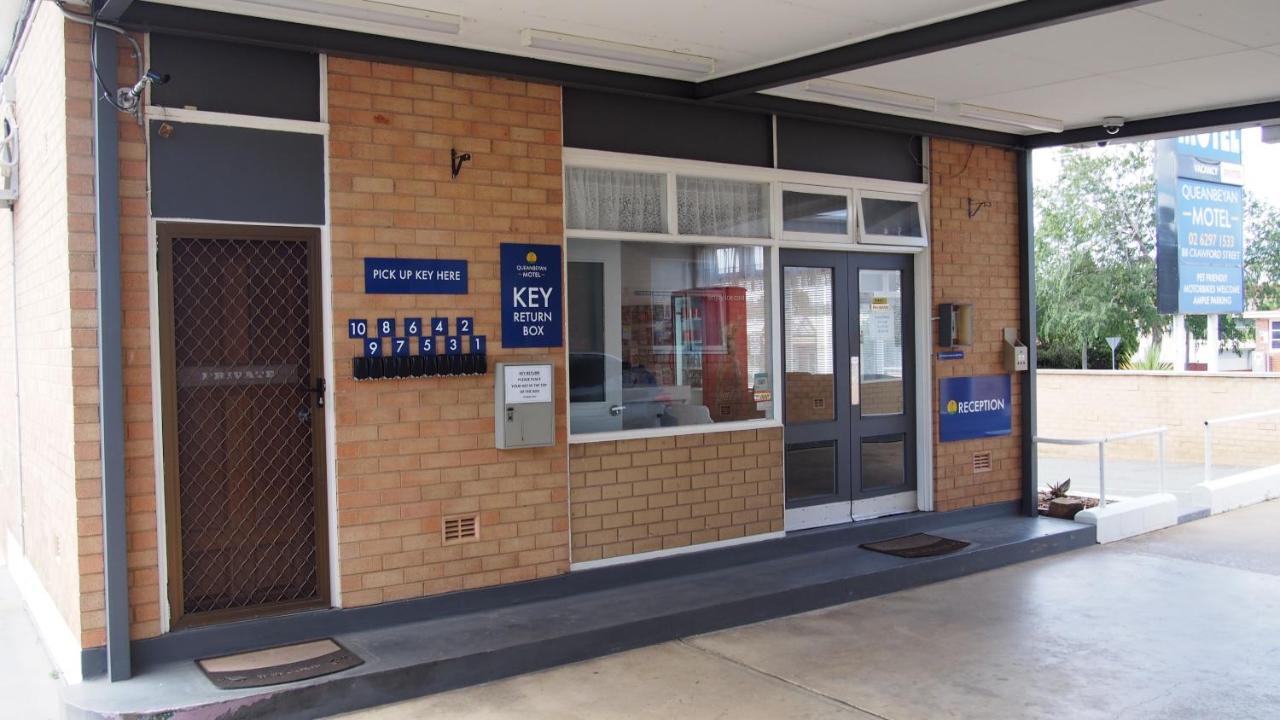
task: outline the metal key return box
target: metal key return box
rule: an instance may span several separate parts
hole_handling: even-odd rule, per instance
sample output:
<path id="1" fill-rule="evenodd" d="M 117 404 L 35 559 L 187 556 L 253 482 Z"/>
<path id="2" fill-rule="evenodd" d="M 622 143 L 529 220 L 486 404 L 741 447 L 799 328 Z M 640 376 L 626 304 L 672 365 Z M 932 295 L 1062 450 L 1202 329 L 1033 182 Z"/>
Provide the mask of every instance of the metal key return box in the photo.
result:
<path id="1" fill-rule="evenodd" d="M 495 374 L 495 436 L 497 449 L 511 449 L 554 445 L 555 435 L 554 366 L 546 363 L 497 363 Z"/>

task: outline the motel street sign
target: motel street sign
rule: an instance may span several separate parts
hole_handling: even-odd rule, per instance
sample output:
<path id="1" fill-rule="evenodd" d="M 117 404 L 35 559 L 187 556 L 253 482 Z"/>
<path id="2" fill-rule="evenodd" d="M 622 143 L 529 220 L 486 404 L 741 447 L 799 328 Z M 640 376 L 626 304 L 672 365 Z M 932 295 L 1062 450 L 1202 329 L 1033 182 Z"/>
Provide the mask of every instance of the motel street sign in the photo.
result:
<path id="1" fill-rule="evenodd" d="M 1240 130 L 1231 130 L 1186 136 L 1156 141 L 1158 307 L 1163 314 L 1204 314 L 1241 313 L 1244 308 L 1243 198 Z"/>

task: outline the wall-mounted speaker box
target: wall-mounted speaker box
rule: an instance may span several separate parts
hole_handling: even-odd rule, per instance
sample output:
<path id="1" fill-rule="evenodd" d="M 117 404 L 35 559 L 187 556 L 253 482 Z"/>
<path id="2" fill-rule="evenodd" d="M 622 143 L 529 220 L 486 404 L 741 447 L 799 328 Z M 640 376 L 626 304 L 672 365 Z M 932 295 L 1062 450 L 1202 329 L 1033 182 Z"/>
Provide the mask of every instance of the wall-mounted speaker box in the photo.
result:
<path id="1" fill-rule="evenodd" d="M 938 346 L 943 347 L 968 346 L 973 345 L 973 313 L 972 304 L 966 303 L 943 303 L 938 306 Z"/>

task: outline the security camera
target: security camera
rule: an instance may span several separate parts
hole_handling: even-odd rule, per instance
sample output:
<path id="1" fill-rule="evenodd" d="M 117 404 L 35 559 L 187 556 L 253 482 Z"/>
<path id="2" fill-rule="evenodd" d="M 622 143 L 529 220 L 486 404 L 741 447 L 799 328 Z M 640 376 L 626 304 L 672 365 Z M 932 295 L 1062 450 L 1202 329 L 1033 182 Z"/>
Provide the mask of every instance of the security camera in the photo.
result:
<path id="1" fill-rule="evenodd" d="M 1115 135 L 1118 133 L 1125 123 L 1124 117 L 1114 116 L 1103 117 L 1102 126 L 1106 133 L 1110 135 Z"/>
<path id="2" fill-rule="evenodd" d="M 117 90 L 116 101 L 123 111 L 132 111 L 136 109 L 145 88 L 149 85 L 162 85 L 170 81 L 170 75 L 158 73 L 152 70 L 147 70 L 143 76 L 131 87 L 122 87 Z"/>
<path id="3" fill-rule="evenodd" d="M 1107 140 L 1100 140 L 1096 142 L 1097 147 L 1105 147 L 1109 144 Z"/>

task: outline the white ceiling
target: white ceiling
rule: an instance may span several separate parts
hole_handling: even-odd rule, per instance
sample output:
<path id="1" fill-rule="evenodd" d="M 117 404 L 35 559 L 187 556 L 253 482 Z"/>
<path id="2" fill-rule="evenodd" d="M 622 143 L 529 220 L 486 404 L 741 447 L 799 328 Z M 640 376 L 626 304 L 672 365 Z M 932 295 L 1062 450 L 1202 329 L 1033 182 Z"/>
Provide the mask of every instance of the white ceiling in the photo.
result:
<path id="1" fill-rule="evenodd" d="M 833 79 L 937 98 L 939 109 L 935 114 L 899 113 L 1008 131 L 1017 129 L 958 118 L 950 107 L 955 103 L 968 103 L 1063 120 L 1067 127 L 1098 125 L 1108 114 L 1134 119 L 1280 99 L 1280 0 L 1163 0 L 1130 9 L 837 75 Z M 613 0 L 326 0 L 372 10 L 392 4 L 460 16 L 463 29 L 455 35 L 336 18 L 327 20 L 272 6 L 272 0 L 161 0 L 169 3 L 321 24 L 579 64 L 689 80 L 709 79 L 891 32 L 1010 3 L 963 0 Z M 714 58 L 715 72 L 701 76 L 522 47 L 519 35 L 527 27 Z M 831 97 L 809 95 L 801 84 L 768 92 L 822 102 L 833 102 Z"/>

